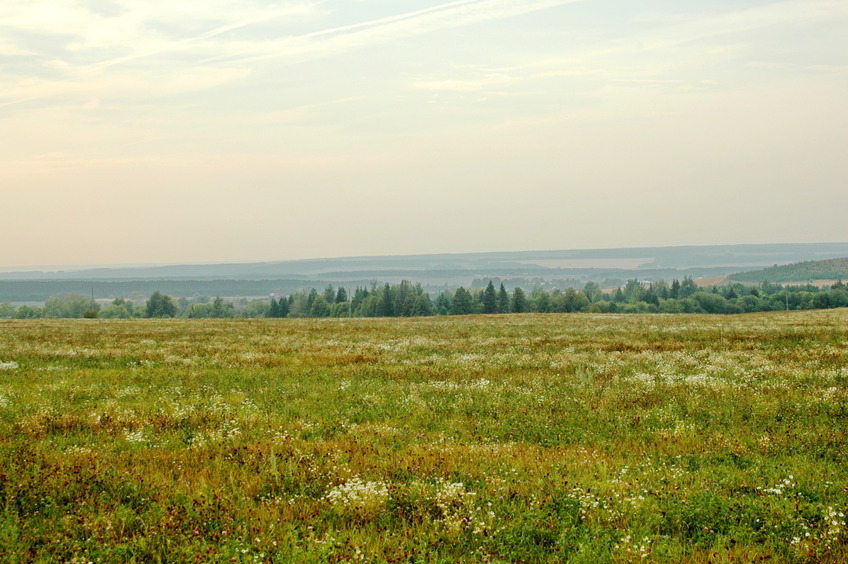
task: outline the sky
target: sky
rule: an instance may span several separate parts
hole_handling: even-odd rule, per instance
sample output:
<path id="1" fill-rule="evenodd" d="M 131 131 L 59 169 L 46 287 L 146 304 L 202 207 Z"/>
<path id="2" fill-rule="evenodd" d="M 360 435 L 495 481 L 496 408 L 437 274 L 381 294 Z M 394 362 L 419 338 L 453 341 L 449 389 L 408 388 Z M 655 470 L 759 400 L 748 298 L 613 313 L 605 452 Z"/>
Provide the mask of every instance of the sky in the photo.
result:
<path id="1" fill-rule="evenodd" d="M 725 244 L 848 241 L 848 3 L 843 0 L 453 0 L 3 0 L 0 13 L 0 266 L 144 264 L 261 261 L 347 256 Z"/>

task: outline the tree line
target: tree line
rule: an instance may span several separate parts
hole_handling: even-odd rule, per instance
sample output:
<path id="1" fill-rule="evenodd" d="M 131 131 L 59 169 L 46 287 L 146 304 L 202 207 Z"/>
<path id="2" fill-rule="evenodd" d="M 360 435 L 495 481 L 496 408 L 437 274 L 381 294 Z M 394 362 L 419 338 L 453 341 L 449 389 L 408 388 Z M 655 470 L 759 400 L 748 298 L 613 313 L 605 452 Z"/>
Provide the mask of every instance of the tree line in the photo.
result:
<path id="1" fill-rule="evenodd" d="M 117 298 L 105 307 L 79 294 L 69 294 L 48 299 L 42 307 L 27 305 L 16 307 L 8 302 L 0 304 L 0 318 L 141 318 L 174 317 L 197 318 L 233 318 L 411 317 L 447 315 L 527 313 L 695 313 L 730 314 L 782 310 L 820 309 L 848 307 L 848 287 L 840 281 L 823 288 L 811 285 L 783 286 L 765 281 L 758 285 L 737 284 L 700 288 L 690 276 L 680 281 L 647 283 L 633 279 L 614 291 L 603 291 L 595 282 L 587 282 L 583 288 L 547 291 L 537 288 L 528 293 L 518 287 L 508 292 L 502 282 L 497 289 L 491 279 L 485 289 L 467 289 L 461 286 L 455 290 L 444 290 L 433 298 L 420 285 L 405 281 L 395 284 L 358 286 L 351 291 L 329 285 L 321 292 L 315 289 L 297 291 L 285 296 L 272 296 L 266 299 L 174 298 L 155 290 L 146 301 Z"/>

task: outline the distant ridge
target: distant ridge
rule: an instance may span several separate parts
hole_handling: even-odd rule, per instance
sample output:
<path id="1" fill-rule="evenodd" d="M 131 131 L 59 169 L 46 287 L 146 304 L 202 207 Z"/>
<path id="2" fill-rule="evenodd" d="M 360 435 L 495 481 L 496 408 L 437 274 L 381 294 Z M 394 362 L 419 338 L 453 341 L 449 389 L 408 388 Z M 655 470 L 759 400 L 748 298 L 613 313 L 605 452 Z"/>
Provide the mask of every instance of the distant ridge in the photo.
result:
<path id="1" fill-rule="evenodd" d="M 848 242 L 838 243 L 756 244 L 527 251 L 348 257 L 256 262 L 165 265 L 154 266 L 82 268 L 0 272 L 0 280 L 151 280 L 173 279 L 200 280 L 205 279 L 260 280 L 276 279 L 331 280 L 402 278 L 425 279 L 437 273 L 437 278 L 461 276 L 573 276 L 589 270 L 629 272 L 662 271 L 664 276 L 691 269 L 706 269 L 699 276 L 716 276 L 775 265 L 848 256 Z"/>
<path id="2" fill-rule="evenodd" d="M 848 256 L 848 242 L 838 243 L 783 244 L 761 244 L 499 252 L 351 257 L 243 263 L 195 264 L 52 270 L 21 272 L 0 272 L 0 303 L 40 303 L 51 297 L 76 293 L 102 300 L 128 296 L 133 293 L 148 295 L 157 290 L 174 297 L 220 296 L 230 298 L 287 295 L 302 289 L 334 287 L 354 288 L 386 283 L 397 284 L 404 280 L 421 284 L 425 291 L 435 295 L 450 287 L 482 288 L 491 280 L 510 289 L 517 287 L 524 289 L 581 288 L 590 280 L 603 288 L 623 287 L 631 278 L 646 282 L 681 280 L 687 277 L 697 281 L 729 277 L 735 279 L 735 273 L 808 261 L 818 261 Z M 770 274 L 758 273 L 753 281 L 758 282 Z"/>
<path id="3" fill-rule="evenodd" d="M 733 281 L 748 282 L 761 282 L 765 280 L 775 283 L 809 283 L 817 281 L 834 280 L 848 280 L 848 258 L 833 258 L 835 259 L 799 262 L 791 264 L 776 266 L 760 270 L 750 271 L 735 274 L 730 277 Z"/>

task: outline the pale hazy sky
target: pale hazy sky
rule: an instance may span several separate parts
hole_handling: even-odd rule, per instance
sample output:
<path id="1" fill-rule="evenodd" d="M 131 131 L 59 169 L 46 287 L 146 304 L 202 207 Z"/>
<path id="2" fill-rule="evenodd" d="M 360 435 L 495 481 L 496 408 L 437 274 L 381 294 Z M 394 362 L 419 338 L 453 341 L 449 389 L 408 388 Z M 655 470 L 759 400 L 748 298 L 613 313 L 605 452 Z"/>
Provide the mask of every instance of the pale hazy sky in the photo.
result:
<path id="1" fill-rule="evenodd" d="M 848 241 L 848 3 L 844 0 L 454 0 L 215 0 L 2 0 L 0 18 L 0 266 L 274 260 L 362 255 L 743 243 Z"/>

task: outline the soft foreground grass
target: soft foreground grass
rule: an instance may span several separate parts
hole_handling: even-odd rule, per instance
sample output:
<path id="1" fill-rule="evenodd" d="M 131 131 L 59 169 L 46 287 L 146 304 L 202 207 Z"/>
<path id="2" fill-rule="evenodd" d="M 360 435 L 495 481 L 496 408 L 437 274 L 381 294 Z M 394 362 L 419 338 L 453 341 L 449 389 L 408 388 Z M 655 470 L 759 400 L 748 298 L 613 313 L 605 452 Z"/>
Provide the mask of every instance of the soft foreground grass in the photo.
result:
<path id="1" fill-rule="evenodd" d="M 848 310 L 729 317 L 569 315 L 370 320 L 136 321 L 75 320 L 0 321 L 0 561 L 153 562 L 159 561 L 380 562 L 753 562 L 847 561 Z"/>

